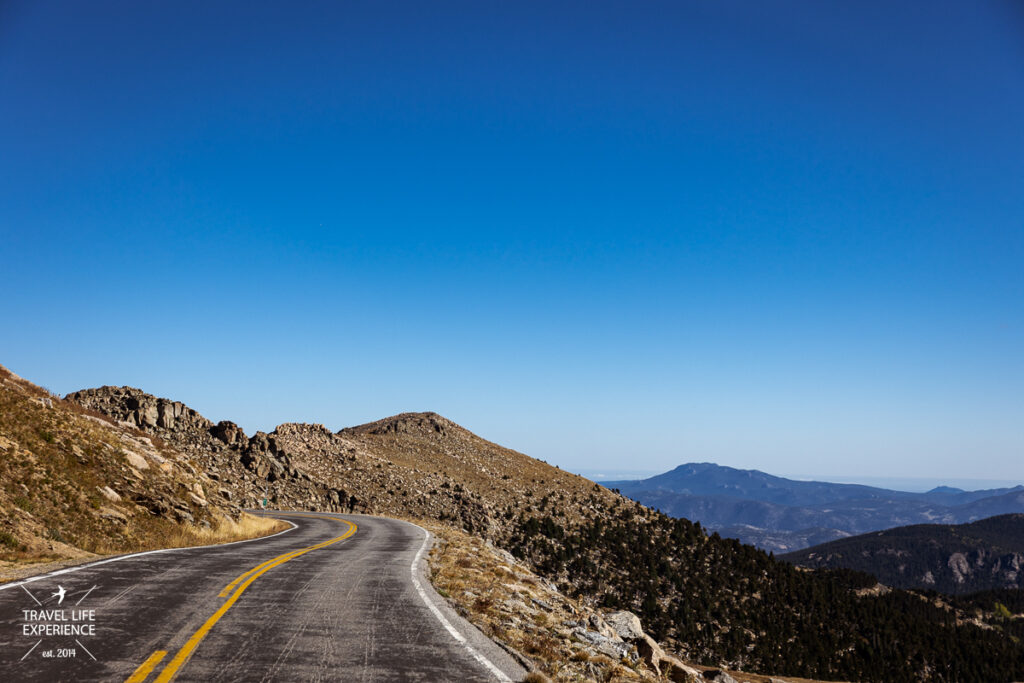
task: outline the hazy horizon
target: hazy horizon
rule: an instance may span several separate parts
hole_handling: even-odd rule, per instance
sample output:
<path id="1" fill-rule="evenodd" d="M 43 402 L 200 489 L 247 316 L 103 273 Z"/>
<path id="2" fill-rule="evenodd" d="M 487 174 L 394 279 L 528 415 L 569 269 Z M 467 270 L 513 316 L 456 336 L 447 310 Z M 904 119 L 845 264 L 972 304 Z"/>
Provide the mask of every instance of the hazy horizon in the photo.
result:
<path id="1" fill-rule="evenodd" d="M 713 461 L 771 472 L 816 472 L 819 477 L 985 479 L 1024 478 L 1024 125 L 1024 12 L 1014 3 L 754 3 L 303 3 L 74 3 L 41 1 L 0 5 L 0 320 L 0 364 L 61 394 L 97 385 L 129 385 L 186 403 L 211 419 L 237 421 L 249 434 L 291 421 L 320 422 L 334 430 L 406 411 L 435 410 L 486 438 L 564 468 L 667 470 L 685 461 Z"/>

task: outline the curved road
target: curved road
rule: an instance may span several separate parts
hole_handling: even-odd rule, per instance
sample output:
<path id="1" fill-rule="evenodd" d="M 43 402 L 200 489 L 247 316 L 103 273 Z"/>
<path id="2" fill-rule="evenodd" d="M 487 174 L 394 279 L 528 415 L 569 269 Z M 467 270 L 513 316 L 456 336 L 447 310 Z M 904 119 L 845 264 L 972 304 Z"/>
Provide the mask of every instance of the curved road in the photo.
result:
<path id="1" fill-rule="evenodd" d="M 456 614 L 434 593 L 424 575 L 427 534 L 422 528 L 400 521 L 372 516 L 276 512 L 271 515 L 294 523 L 294 528 L 264 539 L 201 548 L 166 550 L 114 558 L 0 586 L 0 679 L 14 681 L 90 680 L 143 682 L 188 681 L 517 681 L 526 673 L 509 656 Z"/>

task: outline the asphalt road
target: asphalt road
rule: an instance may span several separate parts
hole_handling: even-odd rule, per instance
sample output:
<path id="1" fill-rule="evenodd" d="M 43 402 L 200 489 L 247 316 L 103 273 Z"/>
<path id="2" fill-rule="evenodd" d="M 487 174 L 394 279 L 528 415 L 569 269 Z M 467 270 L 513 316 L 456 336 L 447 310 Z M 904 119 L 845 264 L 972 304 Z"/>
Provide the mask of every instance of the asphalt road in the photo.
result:
<path id="1" fill-rule="evenodd" d="M 271 513 L 296 525 L 293 529 L 268 538 L 220 546 L 145 553 L 79 567 L 0 586 L 0 679 L 7 681 L 324 681 L 517 681 L 526 673 L 504 652 L 458 616 L 433 591 L 424 575 L 427 532 L 411 524 L 386 518 L 322 513 Z"/>

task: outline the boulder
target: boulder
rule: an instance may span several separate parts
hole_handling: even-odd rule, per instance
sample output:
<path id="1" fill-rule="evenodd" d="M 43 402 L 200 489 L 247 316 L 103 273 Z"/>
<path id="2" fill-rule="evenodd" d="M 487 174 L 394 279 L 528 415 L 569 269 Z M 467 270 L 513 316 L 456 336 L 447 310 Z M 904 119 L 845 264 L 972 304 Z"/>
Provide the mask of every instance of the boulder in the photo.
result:
<path id="1" fill-rule="evenodd" d="M 161 400 L 158 404 L 157 407 L 158 414 L 157 425 L 165 429 L 173 429 L 175 425 L 175 413 L 174 404 L 166 402 Z"/>
<path id="2" fill-rule="evenodd" d="M 126 424 L 134 428 L 163 430 L 169 432 L 186 432 L 196 429 L 205 429 L 209 427 L 210 422 L 185 405 L 178 402 L 156 397 L 131 387 L 114 387 L 106 386 L 72 393 L 67 398 L 86 407 L 104 414 L 120 424 Z"/>
<path id="3" fill-rule="evenodd" d="M 104 519 L 108 519 L 123 524 L 128 524 L 128 519 L 124 514 L 110 507 L 101 507 L 99 510 L 99 516 Z"/>
<path id="4" fill-rule="evenodd" d="M 147 510 L 152 514 L 156 516 L 164 516 L 170 511 L 170 505 L 163 499 L 146 492 L 139 492 L 134 497 L 137 505 Z"/>
<path id="5" fill-rule="evenodd" d="M 159 419 L 159 413 L 156 405 L 151 404 L 147 404 L 140 407 L 135 413 L 136 423 L 141 426 L 150 427 L 156 427 Z"/>
<path id="6" fill-rule="evenodd" d="M 119 502 L 122 500 L 121 496 L 108 486 L 104 486 L 102 487 L 97 487 L 100 493 L 106 498 L 112 502 Z"/>
<path id="7" fill-rule="evenodd" d="M 541 599 L 535 598 L 531 598 L 532 602 L 539 607 L 548 612 L 553 612 L 555 607 L 547 601 Z"/>
<path id="8" fill-rule="evenodd" d="M 634 641 L 642 639 L 644 633 L 639 617 L 633 613 L 628 611 L 622 610 L 605 615 L 604 619 L 607 623 L 618 636 L 624 640 L 629 641 Z"/>
<path id="9" fill-rule="evenodd" d="M 675 683 L 696 683 L 704 680 L 698 670 L 684 664 L 679 660 L 669 656 L 665 662 L 665 669 L 669 679 Z"/>
<path id="10" fill-rule="evenodd" d="M 616 632 L 598 613 L 592 613 L 589 618 L 589 622 L 592 629 L 609 639 L 615 641 L 622 641 L 621 637 Z"/>
<path id="11" fill-rule="evenodd" d="M 246 451 L 254 455 L 258 454 L 277 453 L 277 443 L 276 438 L 263 432 L 257 432 L 249 439 Z"/>
<path id="12" fill-rule="evenodd" d="M 143 456 L 129 450 L 124 449 L 122 452 L 132 468 L 139 470 L 144 470 L 149 468 L 149 464 Z"/>
<path id="13" fill-rule="evenodd" d="M 183 506 L 175 506 L 172 511 L 178 521 L 192 523 L 194 522 L 194 518 L 188 508 Z"/>
<path id="14" fill-rule="evenodd" d="M 572 634 L 575 639 L 579 641 L 590 645 L 599 652 L 615 660 L 618 660 L 628 656 L 633 648 L 620 640 L 614 640 L 598 632 L 579 627 L 572 630 Z"/>
<path id="15" fill-rule="evenodd" d="M 653 670 L 660 675 L 661 672 L 661 664 L 668 659 L 667 655 L 657 642 L 645 633 L 642 638 L 637 641 L 636 645 L 640 658 Z"/>
<path id="16" fill-rule="evenodd" d="M 707 681 L 715 683 L 737 683 L 736 679 L 723 670 L 708 670 L 703 673 L 703 676 Z"/>
<path id="17" fill-rule="evenodd" d="M 210 428 L 211 435 L 229 446 L 241 445 L 247 441 L 244 432 L 235 423 L 228 421 L 222 421 Z"/>

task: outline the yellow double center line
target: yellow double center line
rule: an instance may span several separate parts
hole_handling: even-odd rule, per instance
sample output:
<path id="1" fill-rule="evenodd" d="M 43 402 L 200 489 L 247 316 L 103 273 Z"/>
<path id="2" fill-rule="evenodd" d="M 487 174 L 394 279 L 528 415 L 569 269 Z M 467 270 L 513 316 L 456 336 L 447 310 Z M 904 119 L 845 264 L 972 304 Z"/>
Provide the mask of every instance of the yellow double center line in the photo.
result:
<path id="1" fill-rule="evenodd" d="M 314 515 L 289 515 L 325 519 L 349 525 L 349 529 L 342 535 L 317 544 L 283 554 L 264 562 L 236 578 L 219 593 L 218 597 L 228 598 L 215 613 L 196 631 L 167 664 L 153 683 L 166 683 L 172 680 L 179 670 L 187 661 L 199 644 L 217 622 L 234 604 L 245 590 L 260 576 L 271 569 L 302 555 L 331 545 L 351 537 L 358 529 L 354 523 L 337 518 Z M 154 669 L 166 655 L 167 651 L 157 650 L 137 668 L 125 683 L 143 683 Z"/>

